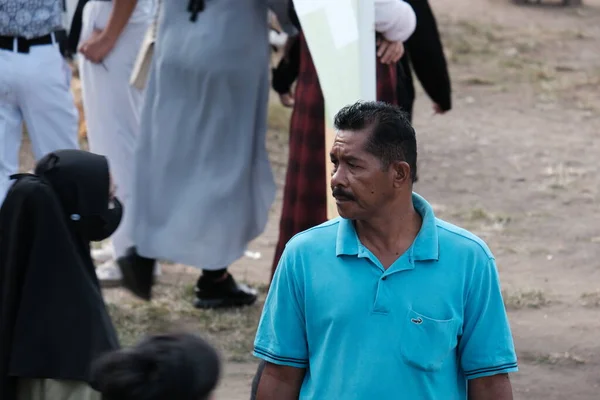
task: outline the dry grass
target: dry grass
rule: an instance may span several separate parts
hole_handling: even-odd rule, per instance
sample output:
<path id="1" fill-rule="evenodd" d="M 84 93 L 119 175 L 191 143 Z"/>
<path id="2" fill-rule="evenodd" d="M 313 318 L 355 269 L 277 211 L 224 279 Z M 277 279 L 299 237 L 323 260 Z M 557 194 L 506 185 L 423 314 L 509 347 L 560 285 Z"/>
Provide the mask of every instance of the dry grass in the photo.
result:
<path id="1" fill-rule="evenodd" d="M 503 30 L 499 27 L 488 24 L 481 24 L 474 21 L 460 20 L 443 20 L 440 24 L 442 28 L 441 33 L 442 39 L 446 49 L 448 60 L 451 64 L 469 64 L 477 57 L 490 57 L 496 55 L 500 44 L 505 40 L 502 34 Z"/>
<path id="2" fill-rule="evenodd" d="M 593 308 L 600 308 L 600 290 L 597 290 L 599 291 L 584 293 L 582 294 L 580 299 L 582 304 L 584 307 Z"/>
<path id="3" fill-rule="evenodd" d="M 586 360 L 581 357 L 568 352 L 560 353 L 547 353 L 525 352 L 518 355 L 521 362 L 526 362 L 534 364 L 543 365 L 577 366 L 586 364 Z"/>
<path id="4" fill-rule="evenodd" d="M 470 209 L 458 210 L 443 210 L 437 213 L 439 217 L 443 218 L 484 238 L 487 236 L 504 231 L 511 222 L 511 217 L 507 215 L 503 215 L 499 213 L 493 213 L 478 207 Z"/>
<path id="5" fill-rule="evenodd" d="M 548 49 L 562 49 L 572 46 L 576 46 L 589 39 L 583 31 L 543 31 L 538 28 L 509 29 L 504 27 L 482 22 L 442 18 L 440 25 L 448 60 L 452 68 L 459 66 L 470 72 L 456 79 L 465 86 L 479 86 L 494 87 L 499 90 L 506 90 L 506 86 L 517 83 L 530 85 L 536 92 L 540 102 L 557 101 L 561 99 L 578 109 L 597 112 L 600 101 L 600 71 L 597 67 L 583 68 L 573 60 L 565 60 L 558 51 L 553 59 L 547 57 Z"/>
<path id="6" fill-rule="evenodd" d="M 268 120 L 269 126 L 270 131 L 288 136 L 289 124 L 290 119 L 291 115 L 291 110 L 283 106 L 279 100 L 278 96 L 276 94 L 272 94 L 269 104 Z"/>
<path id="7" fill-rule="evenodd" d="M 508 310 L 516 310 L 528 308 L 535 308 L 535 309 L 547 306 L 551 303 L 542 290 L 531 290 L 510 292 L 504 289 L 503 294 L 505 305 Z"/>
<path id="8" fill-rule="evenodd" d="M 177 285 L 163 284 L 157 286 L 155 299 L 149 303 L 139 301 L 123 297 L 117 302 L 112 302 L 108 304 L 110 314 L 117 329 L 121 341 L 124 346 L 132 345 L 147 335 L 184 330 L 195 332 L 202 335 L 219 349 L 228 361 L 248 361 L 252 358 L 251 354 L 252 346 L 258 321 L 262 308 L 262 301 L 253 306 L 234 310 L 196 310 L 191 303 L 193 296 L 193 285 Z M 259 289 L 264 292 L 264 287 Z"/>

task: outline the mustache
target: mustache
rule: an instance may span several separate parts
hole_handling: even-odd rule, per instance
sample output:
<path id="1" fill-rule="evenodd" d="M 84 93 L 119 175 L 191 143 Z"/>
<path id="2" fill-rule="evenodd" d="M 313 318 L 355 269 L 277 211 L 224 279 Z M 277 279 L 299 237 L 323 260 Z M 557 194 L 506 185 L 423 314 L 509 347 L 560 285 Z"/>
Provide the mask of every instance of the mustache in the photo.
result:
<path id="1" fill-rule="evenodd" d="M 355 197 L 350 193 L 346 191 L 341 188 L 336 186 L 332 190 L 332 194 L 334 198 L 338 199 L 355 200 Z"/>

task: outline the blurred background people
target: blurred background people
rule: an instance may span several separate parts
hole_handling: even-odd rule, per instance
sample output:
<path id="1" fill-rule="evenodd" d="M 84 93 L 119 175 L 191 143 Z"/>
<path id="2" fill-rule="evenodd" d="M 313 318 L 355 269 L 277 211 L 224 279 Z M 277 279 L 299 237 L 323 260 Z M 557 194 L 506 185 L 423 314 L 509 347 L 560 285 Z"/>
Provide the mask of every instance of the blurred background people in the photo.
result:
<path id="1" fill-rule="evenodd" d="M 166 1 L 162 3 L 156 46 L 142 114 L 141 134 L 136 154 L 132 208 L 134 245 L 125 257 L 119 259 L 125 286 L 141 297 L 150 299 L 153 268 L 158 258 L 197 267 L 203 271 L 197 282 L 195 306 L 200 308 L 235 307 L 254 303 L 257 295 L 255 290 L 237 282 L 228 271 L 229 265 L 244 255 L 248 243 L 263 232 L 275 194 L 275 186 L 266 148 L 267 115 L 269 92 L 269 63 L 271 52 L 268 34 L 268 8 L 272 9 L 286 32 L 293 30 L 287 22 L 287 0 L 252 0 L 241 2 L 237 0 L 204 1 L 190 0 L 188 5 L 181 1 Z"/>

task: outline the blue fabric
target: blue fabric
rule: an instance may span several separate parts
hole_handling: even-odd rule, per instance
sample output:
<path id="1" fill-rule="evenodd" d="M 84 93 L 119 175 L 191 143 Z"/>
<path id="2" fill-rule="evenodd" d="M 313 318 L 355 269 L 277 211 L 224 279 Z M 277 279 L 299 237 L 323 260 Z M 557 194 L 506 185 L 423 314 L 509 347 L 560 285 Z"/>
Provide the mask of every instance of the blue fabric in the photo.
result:
<path id="1" fill-rule="evenodd" d="M 3 0 L 0 5 L 0 36 L 8 36 L 23 37 L 30 39 L 44 36 L 62 28 L 62 4 L 61 0 L 49 0 L 45 1 L 31 0 Z"/>
<path id="2" fill-rule="evenodd" d="M 419 195 L 413 193 L 413 202 L 423 221 L 421 229 L 412 246 L 386 270 L 358 238 L 352 221 L 338 218 L 296 235 L 287 245 L 270 288 L 256 335 L 254 355 L 271 363 L 307 369 L 299 399 L 374 399 L 467 400 L 467 379 L 517 371 L 517 359 L 501 293 L 494 257 L 484 242 L 469 232 L 436 218 L 430 205 Z"/>

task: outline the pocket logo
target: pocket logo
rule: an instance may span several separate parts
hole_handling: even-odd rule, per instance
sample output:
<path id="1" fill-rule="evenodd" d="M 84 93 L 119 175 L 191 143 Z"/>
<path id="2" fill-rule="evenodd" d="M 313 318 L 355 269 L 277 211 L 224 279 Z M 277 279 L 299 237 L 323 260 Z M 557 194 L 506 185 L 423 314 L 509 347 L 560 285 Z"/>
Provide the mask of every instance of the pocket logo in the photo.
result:
<path id="1" fill-rule="evenodd" d="M 418 317 L 420 318 L 413 318 L 412 317 L 411 322 L 418 325 L 422 323 L 423 322 L 422 318 Z"/>

